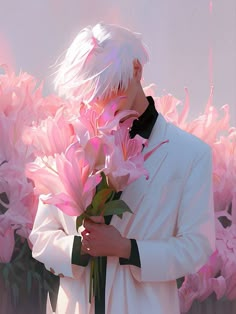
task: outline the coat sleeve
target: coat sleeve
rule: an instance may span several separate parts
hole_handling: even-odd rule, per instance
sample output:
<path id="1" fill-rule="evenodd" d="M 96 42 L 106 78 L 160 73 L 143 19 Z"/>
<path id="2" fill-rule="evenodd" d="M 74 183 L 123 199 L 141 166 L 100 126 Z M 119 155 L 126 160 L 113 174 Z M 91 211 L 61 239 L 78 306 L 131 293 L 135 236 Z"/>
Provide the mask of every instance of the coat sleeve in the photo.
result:
<path id="1" fill-rule="evenodd" d="M 132 272 L 136 280 L 141 282 L 156 281 L 168 281 L 177 279 L 188 274 L 196 272 L 204 264 L 215 249 L 215 232 L 212 185 L 212 158 L 210 149 L 207 145 L 207 150 L 194 162 L 189 175 L 186 180 L 178 211 L 177 224 L 177 231 L 175 236 L 169 238 L 153 241 L 154 240 L 141 241 L 137 240 L 141 263 L 141 268 L 130 266 Z"/>
<path id="2" fill-rule="evenodd" d="M 71 234 L 67 234 L 63 228 L 59 218 L 61 213 L 58 213 L 59 210 L 55 207 L 51 205 L 45 205 L 40 199 L 38 209 L 31 234 L 30 235 L 29 239 L 32 244 L 32 256 L 44 264 L 46 268 L 55 274 L 64 277 L 64 276 L 71 277 L 79 279 L 83 273 L 85 269 L 85 267 L 80 266 L 72 264 L 72 259 L 74 240 L 75 236 Z"/>

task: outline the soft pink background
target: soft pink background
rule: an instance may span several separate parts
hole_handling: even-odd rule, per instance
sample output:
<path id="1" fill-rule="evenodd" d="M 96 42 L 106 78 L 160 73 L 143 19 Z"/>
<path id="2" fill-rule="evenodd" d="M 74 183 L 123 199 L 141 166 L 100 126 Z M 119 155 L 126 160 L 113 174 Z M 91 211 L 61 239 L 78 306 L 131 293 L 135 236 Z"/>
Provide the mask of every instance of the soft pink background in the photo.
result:
<path id="1" fill-rule="evenodd" d="M 177 1 L 169 0 L 98 0 L 5 0 L 0 0 L 0 62 L 12 63 L 16 71 L 24 70 L 46 81 L 45 93 L 52 92 L 51 79 L 52 69 L 49 68 L 64 49 L 69 45 L 76 34 L 82 27 L 102 21 L 121 24 L 137 32 L 141 32 L 146 43 L 149 47 L 151 62 L 146 68 L 144 75 L 146 85 L 153 82 L 157 85 L 157 94 L 161 94 L 164 89 L 179 98 L 184 100 L 184 86 L 189 88 L 194 115 L 200 113 L 203 109 L 209 93 L 211 82 L 215 85 L 214 102 L 217 107 L 221 107 L 224 103 L 229 103 L 232 111 L 232 119 L 231 124 L 236 125 L 236 0 L 181 0 Z M 208 55 L 212 47 L 212 65 Z M 212 14 L 210 14 L 209 5 L 212 1 Z"/>

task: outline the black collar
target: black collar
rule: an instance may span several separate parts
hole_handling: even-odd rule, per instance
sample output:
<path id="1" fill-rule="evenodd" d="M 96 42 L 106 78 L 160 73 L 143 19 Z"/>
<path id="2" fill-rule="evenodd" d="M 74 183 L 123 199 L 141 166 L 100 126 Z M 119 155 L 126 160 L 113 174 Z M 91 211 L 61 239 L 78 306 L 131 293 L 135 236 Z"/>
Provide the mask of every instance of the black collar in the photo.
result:
<path id="1" fill-rule="evenodd" d="M 148 139 L 151 133 L 158 116 L 158 112 L 156 110 L 154 101 L 152 97 L 148 95 L 147 99 L 149 103 L 148 107 L 147 108 L 141 116 L 137 119 L 133 121 L 133 124 L 130 130 L 130 137 L 133 138 L 137 134 L 146 139 Z"/>

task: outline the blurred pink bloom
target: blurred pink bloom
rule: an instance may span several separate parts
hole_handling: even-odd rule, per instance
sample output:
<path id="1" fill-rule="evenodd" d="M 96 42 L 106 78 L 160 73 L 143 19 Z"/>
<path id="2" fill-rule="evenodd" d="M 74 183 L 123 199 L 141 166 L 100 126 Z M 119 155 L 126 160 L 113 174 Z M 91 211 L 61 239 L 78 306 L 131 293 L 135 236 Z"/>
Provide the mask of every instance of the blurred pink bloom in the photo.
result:
<path id="1" fill-rule="evenodd" d="M 146 96 L 152 96 L 154 99 L 156 96 L 156 91 L 155 93 L 156 86 L 155 84 L 151 84 L 149 85 L 144 87 L 143 89 Z"/>
<path id="2" fill-rule="evenodd" d="M 11 117 L 16 121 L 17 127 L 18 132 L 21 133 L 22 127 L 31 125 L 32 121 L 38 121 L 45 119 L 49 116 L 54 116 L 56 112 L 60 107 L 64 106 L 66 102 L 54 95 L 51 95 L 47 97 L 43 97 L 42 94 L 43 85 L 41 83 L 39 86 L 37 80 L 32 76 L 28 74 L 23 72 L 17 75 L 6 66 L 1 66 L 5 71 L 5 75 L 0 75 L 0 113 L 4 114 L 7 117 Z"/>
<path id="3" fill-rule="evenodd" d="M 181 101 L 176 98 L 171 94 L 167 94 L 159 97 L 155 97 L 155 93 L 154 90 L 155 86 L 156 85 L 152 84 L 144 88 L 145 94 L 153 97 L 155 101 L 155 105 L 158 112 L 165 116 L 165 119 L 178 126 L 183 129 L 186 127 L 186 120 L 187 120 L 190 107 L 189 102 L 189 95 L 188 90 L 189 89 L 185 88 L 185 93 L 186 95 L 184 105 L 181 111 L 180 106 L 181 104 L 182 106 L 182 101 Z"/>
<path id="4" fill-rule="evenodd" d="M 27 238 L 31 230 L 33 223 L 37 206 L 37 200 L 33 193 L 33 187 L 32 183 L 28 181 L 24 175 L 23 169 L 20 169 L 15 166 L 14 163 L 8 162 L 3 164 L 0 168 L 0 193 L 6 193 L 8 199 L 8 203 L 2 204 L 7 210 L 4 213 L 0 215 L 0 232 L 3 236 L 9 228 L 15 229 L 17 233 Z"/>
<path id="5" fill-rule="evenodd" d="M 190 275 L 186 277 L 181 287 L 178 291 L 179 298 L 180 312 L 183 313 L 187 313 L 190 309 L 192 305 L 193 302 L 197 299 L 198 295 L 198 290 L 197 282 L 198 278 L 197 275 Z"/>
<path id="6" fill-rule="evenodd" d="M 226 280 L 226 291 L 225 296 L 230 300 L 235 300 L 236 298 L 236 277 L 235 264 L 234 267 L 232 270 L 232 271 L 231 275 L 227 276 L 225 280 Z"/>
<path id="7" fill-rule="evenodd" d="M 31 76 L 26 73 L 21 73 L 18 77 L 6 67 L 5 68 L 6 75 L 0 75 L 0 110 L 5 116 L 9 117 L 13 117 L 17 120 L 23 124 L 27 124 L 33 120 L 32 115 L 34 118 L 34 111 L 33 107 L 37 105 L 38 100 L 43 97 L 35 93 L 36 87 L 36 80 Z"/>
<path id="8" fill-rule="evenodd" d="M 41 121 L 46 119 L 49 117 L 53 117 L 56 115 L 57 111 L 69 105 L 67 101 L 63 100 L 55 95 L 50 95 L 46 97 L 42 97 L 42 86 L 41 89 L 37 90 L 36 93 L 37 98 L 38 96 L 38 101 L 34 104 L 35 106 L 35 115 L 36 119 L 35 120 L 40 122 Z"/>
<path id="9" fill-rule="evenodd" d="M 227 105 L 226 105 L 222 107 L 224 114 L 223 118 L 219 119 L 219 114 L 216 108 L 212 106 L 210 106 L 208 110 L 205 111 L 204 115 L 199 116 L 196 120 L 195 118 L 192 122 L 187 123 L 186 127 L 184 129 L 188 132 L 200 138 L 210 145 L 211 145 L 216 142 L 219 137 L 222 133 L 224 131 L 228 131 L 229 127 L 228 123 L 229 119 L 229 109 Z"/>
<path id="10" fill-rule="evenodd" d="M 233 194 L 235 189 L 236 179 L 236 138 L 224 137 L 222 136 L 219 141 L 215 142 L 212 146 L 213 156 L 213 171 L 214 197 L 215 211 L 223 210 L 228 208 L 231 203 L 233 199 Z"/>
<path id="11" fill-rule="evenodd" d="M 45 156 L 43 155 L 52 156 L 55 154 L 65 152 L 66 148 L 73 142 L 74 138 L 74 130 L 72 126 L 69 122 L 65 120 L 62 110 L 58 110 L 55 117 L 49 117 L 41 122 L 36 128 L 36 126 L 30 127 L 24 132 L 23 137 L 25 144 L 31 144 L 34 149 L 34 154 L 40 156 Z"/>
<path id="12" fill-rule="evenodd" d="M 23 143 L 21 130 L 17 130 L 15 120 L 11 118 L 6 117 L 0 113 L 0 140 L 1 144 L 0 157 L 0 164 L 5 161 L 12 161 L 20 168 L 22 168 L 23 173 L 23 168 L 26 163 L 33 160 L 34 156 L 32 147 Z"/>
<path id="13" fill-rule="evenodd" d="M 216 142 L 220 135 L 224 132 L 228 132 L 229 128 L 229 106 L 225 104 L 222 108 L 224 114 L 222 119 L 217 109 L 213 105 L 213 90 L 212 88 L 210 94 L 204 113 L 197 118 L 190 121 L 187 120 L 191 117 L 188 117 L 190 106 L 189 94 L 187 88 L 185 88 L 186 95 L 184 105 L 181 111 L 180 109 L 181 101 L 175 98 L 173 95 L 169 94 L 159 97 L 154 97 L 157 111 L 163 114 L 167 120 L 175 124 L 186 131 L 200 138 L 206 142 L 211 145 Z M 149 86 L 147 89 L 149 93 L 153 94 L 152 87 Z"/>
<path id="14" fill-rule="evenodd" d="M 191 307 L 193 302 L 197 300 L 201 302 L 210 296 L 214 292 L 216 293 L 217 299 L 219 299 L 224 296 L 226 289 L 226 284 L 225 280 L 223 276 L 219 276 L 219 272 L 222 264 L 222 262 L 216 250 L 211 256 L 208 261 L 197 273 L 186 276 L 184 281 L 179 291 L 180 305 L 181 313 L 187 313 Z"/>
<path id="15" fill-rule="evenodd" d="M 220 256 L 222 261 L 221 274 L 225 279 L 226 283 L 226 292 L 225 294 L 227 298 L 231 300 L 236 297 L 236 225 L 233 223 L 225 228 L 221 224 L 217 219 L 216 224 L 216 245 Z M 217 212 L 217 217 L 226 216 L 230 222 L 232 220 L 232 216 L 227 213 L 227 211 Z"/>
<path id="16" fill-rule="evenodd" d="M 0 193 L 5 193 L 9 202 L 4 203 L 1 199 L 1 204 L 5 209 L 0 216 L 0 229 L 1 243 L 4 243 L 4 248 L 9 248 L 9 254 L 5 261 L 10 259 L 14 245 L 14 238 L 13 231 L 21 236 L 27 238 L 32 228 L 36 212 L 38 199 L 34 194 L 32 182 L 28 181 L 25 175 L 25 165 L 34 159 L 33 147 L 23 142 L 22 135 L 26 127 L 31 126 L 37 119 L 37 110 L 39 110 L 39 106 L 43 106 L 42 87 L 36 87 L 36 80 L 31 76 L 26 73 L 22 73 L 17 77 L 9 68 L 5 67 L 5 74 L 0 76 L 0 140 L 1 144 L 0 157 Z"/>
<path id="17" fill-rule="evenodd" d="M 167 94 L 167 95 L 162 96 L 155 99 L 155 103 L 157 111 L 163 114 L 167 120 L 176 124 L 177 123 L 178 123 L 179 118 L 179 114 L 177 110 L 178 105 L 182 102 L 170 94 Z"/>

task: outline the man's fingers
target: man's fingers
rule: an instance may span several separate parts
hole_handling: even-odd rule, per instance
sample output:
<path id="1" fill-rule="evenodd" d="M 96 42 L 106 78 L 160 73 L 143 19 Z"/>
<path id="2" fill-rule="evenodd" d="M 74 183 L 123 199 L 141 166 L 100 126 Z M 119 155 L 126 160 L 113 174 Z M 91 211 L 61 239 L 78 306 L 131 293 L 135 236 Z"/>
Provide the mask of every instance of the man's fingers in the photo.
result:
<path id="1" fill-rule="evenodd" d="M 89 247 L 89 242 L 85 240 L 82 241 L 82 246 L 85 248 Z"/>
<path id="2" fill-rule="evenodd" d="M 95 223 L 103 223 L 101 224 L 105 223 L 104 217 L 102 216 L 91 216 L 90 219 L 92 221 Z"/>
<path id="3" fill-rule="evenodd" d="M 96 237 L 96 236 L 91 233 L 87 231 L 82 233 L 81 232 L 83 241 L 85 240 L 86 241 L 91 241 L 97 238 Z"/>
<path id="4" fill-rule="evenodd" d="M 98 224 L 104 224 L 105 222 L 104 217 L 100 216 L 92 216 L 88 219 L 85 219 L 83 225 L 86 230 L 87 228 L 87 231 L 91 231 L 95 228 L 96 228 Z"/>
<path id="5" fill-rule="evenodd" d="M 85 230 L 81 232 L 82 237 L 88 236 L 90 233 L 86 228 Z"/>
<path id="6" fill-rule="evenodd" d="M 94 223 L 87 219 L 85 219 L 83 224 L 86 232 L 90 232 L 92 230 L 93 226 Z"/>

